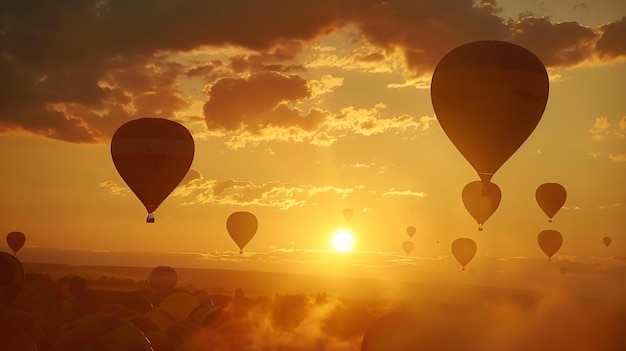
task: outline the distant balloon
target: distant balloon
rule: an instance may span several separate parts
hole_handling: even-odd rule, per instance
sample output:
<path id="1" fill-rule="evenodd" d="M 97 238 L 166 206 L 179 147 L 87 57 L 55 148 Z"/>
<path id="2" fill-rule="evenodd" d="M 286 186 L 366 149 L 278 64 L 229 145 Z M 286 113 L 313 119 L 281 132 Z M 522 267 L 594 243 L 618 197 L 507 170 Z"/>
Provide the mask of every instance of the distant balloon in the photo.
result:
<path id="1" fill-rule="evenodd" d="M 408 236 L 412 238 L 416 232 L 416 228 L 414 226 L 410 226 L 408 227 L 407 227 L 406 231 L 408 235 Z"/>
<path id="2" fill-rule="evenodd" d="M 346 220 L 350 220 L 350 219 L 353 215 L 353 210 L 349 208 L 345 208 L 343 211 L 343 215 Z"/>
<path id="3" fill-rule="evenodd" d="M 437 65 L 432 76 L 431 89 L 431 100 L 437 118 L 446 135 L 476 171 L 483 182 L 489 182 L 495 172 L 507 161 L 532 133 L 541 118 L 547 103 L 549 88 L 548 75 L 542 62 L 532 53 L 526 49 L 508 42 L 498 41 L 477 41 L 459 46 L 445 55 Z"/>
<path id="4" fill-rule="evenodd" d="M 256 233 L 258 226 L 258 221 L 253 213 L 241 211 L 232 213 L 228 218 L 226 224 L 228 233 L 240 249 L 240 254 L 243 253 L 243 249 L 254 236 Z"/>
<path id="5" fill-rule="evenodd" d="M 462 195 L 463 202 L 465 207 L 479 225 L 477 230 L 481 231 L 485 222 L 495 212 L 499 205 L 501 200 L 501 192 L 499 188 L 496 184 L 489 182 L 474 181 L 469 183 L 463 188 Z"/>
<path id="6" fill-rule="evenodd" d="M 550 223 L 552 219 L 561 208 L 564 204 L 567 196 L 566 189 L 561 185 L 557 183 L 544 183 L 539 186 L 536 191 L 536 200 L 539 205 L 543 211 L 548 217 Z"/>
<path id="7" fill-rule="evenodd" d="M 403 249 L 408 256 L 413 250 L 414 248 L 414 243 L 411 241 L 404 241 L 402 245 Z"/>
<path id="8" fill-rule="evenodd" d="M 173 290 L 176 285 L 177 281 L 177 273 L 172 267 L 166 266 L 158 266 L 153 269 L 150 274 L 149 278 L 149 282 L 154 291 L 163 292 L 167 292 Z"/>
<path id="9" fill-rule="evenodd" d="M 458 238 L 452 242 L 451 246 L 451 250 L 454 256 L 465 271 L 465 266 L 473 259 L 476 253 L 477 249 L 477 245 L 472 239 L 468 238 Z"/>
<path id="10" fill-rule="evenodd" d="M 549 260 L 551 260 L 551 258 L 560 248 L 562 244 L 563 240 L 562 236 L 559 231 L 553 230 L 545 230 L 540 232 L 538 236 L 538 243 L 543 252 L 547 255 Z"/>
<path id="11" fill-rule="evenodd" d="M 604 237 L 602 241 L 603 241 L 603 244 L 607 247 L 611 244 L 612 240 L 610 237 Z"/>
<path id="12" fill-rule="evenodd" d="M 141 118 L 124 123 L 114 134 L 111 143 L 111 155 L 116 168 L 122 178 L 143 204 L 148 212 L 147 222 L 154 222 L 154 212 L 159 206 L 179 184 L 188 172 L 194 157 L 194 141 L 189 131 L 179 123 L 170 120 L 159 118 Z"/>
<path id="13" fill-rule="evenodd" d="M 13 250 L 15 255 L 21 248 L 22 248 L 25 243 L 26 238 L 24 234 L 21 232 L 14 232 L 16 231 L 8 233 L 6 239 L 6 240 L 9 247 Z"/>
<path id="14" fill-rule="evenodd" d="M 19 294 L 25 282 L 25 272 L 22 264 L 15 256 L 5 252 L 0 252 L 0 314 L 6 310 Z"/>
<path id="15" fill-rule="evenodd" d="M 561 267 L 560 270 L 561 275 L 564 276 L 568 271 L 567 267 Z"/>

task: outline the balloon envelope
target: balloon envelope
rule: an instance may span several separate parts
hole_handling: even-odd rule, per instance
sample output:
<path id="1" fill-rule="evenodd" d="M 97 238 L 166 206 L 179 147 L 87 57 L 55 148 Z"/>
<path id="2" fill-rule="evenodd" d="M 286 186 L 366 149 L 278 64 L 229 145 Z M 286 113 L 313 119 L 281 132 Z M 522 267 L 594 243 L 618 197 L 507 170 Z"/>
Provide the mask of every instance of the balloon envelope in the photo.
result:
<path id="1" fill-rule="evenodd" d="M 500 168 L 525 141 L 533 131 L 541 118 L 547 103 L 549 87 L 548 75 L 542 62 L 532 53 L 526 49 L 508 42 L 498 41 L 477 41 L 459 46 L 445 55 L 437 65 L 432 76 L 431 89 L 431 100 L 437 118 L 444 131 L 454 145 L 475 170 L 483 181 L 489 181 L 494 173 Z"/>
<path id="2" fill-rule="evenodd" d="M 22 248 L 25 243 L 26 238 L 25 236 L 22 232 L 18 232 L 14 231 L 7 234 L 6 240 L 9 247 L 13 250 L 15 254 Z"/>
<path id="3" fill-rule="evenodd" d="M 612 240 L 610 237 L 604 237 L 603 240 L 603 244 L 607 247 L 611 244 Z"/>
<path id="4" fill-rule="evenodd" d="M 536 191 L 536 200 L 540 207 L 543 211 L 548 217 L 550 222 L 551 220 L 562 207 L 564 205 L 567 195 L 566 190 L 561 184 L 555 183 L 544 183 L 539 186 Z"/>
<path id="5" fill-rule="evenodd" d="M 414 243 L 411 241 L 404 241 L 402 245 L 403 249 L 407 255 L 411 253 L 413 251 L 414 247 Z"/>
<path id="6" fill-rule="evenodd" d="M 179 123 L 170 120 L 159 118 L 142 118 L 127 122 L 116 130 L 111 142 L 111 155 L 116 168 L 122 178 L 145 207 L 149 215 L 148 222 L 153 222 L 153 213 L 159 206 L 179 184 L 190 168 L 194 155 L 194 141 L 189 131 Z"/>
<path id="7" fill-rule="evenodd" d="M 22 264 L 15 256 L 5 252 L 0 252 L 0 313 L 4 312 L 9 306 L 18 296 L 25 282 L 25 272 Z"/>
<path id="8" fill-rule="evenodd" d="M 495 212 L 499 205 L 501 200 L 501 191 L 497 185 L 490 182 L 475 181 L 469 183 L 463 188 L 462 195 L 463 202 L 465 207 L 479 225 L 478 230 L 482 230 L 482 227 L 488 218 Z"/>
<path id="9" fill-rule="evenodd" d="M 472 239 L 468 238 L 458 238 L 452 242 L 451 246 L 451 250 L 454 256 L 459 263 L 464 269 L 467 264 L 473 259 L 476 253 L 477 249 L 477 245 Z"/>
<path id="10" fill-rule="evenodd" d="M 152 288 L 156 291 L 168 291 L 173 290 L 176 285 L 177 281 L 177 273 L 172 267 L 166 266 L 158 266 L 153 269 L 150 274 L 149 279 L 150 284 Z"/>
<path id="11" fill-rule="evenodd" d="M 568 271 L 567 267 L 561 267 L 560 270 L 561 275 L 563 275 L 564 276 Z"/>
<path id="12" fill-rule="evenodd" d="M 258 221 L 253 213 L 242 211 L 232 213 L 228 218 L 226 224 L 228 233 L 240 249 L 240 253 L 242 253 L 243 249 L 254 236 L 258 227 Z"/>
<path id="13" fill-rule="evenodd" d="M 551 260 L 551 258 L 560 248 L 562 244 L 563 240 L 562 236 L 559 231 L 553 230 L 545 230 L 540 232 L 538 236 L 538 243 L 543 252 L 547 255 L 549 260 Z"/>
<path id="14" fill-rule="evenodd" d="M 408 236 L 412 238 L 416 232 L 416 228 L 414 226 L 410 226 L 408 227 L 407 227 L 406 231 L 408 235 Z"/>
<path id="15" fill-rule="evenodd" d="M 346 220 L 350 220 L 350 219 L 353 215 L 353 210 L 349 208 L 345 208 L 343 211 L 343 215 Z"/>

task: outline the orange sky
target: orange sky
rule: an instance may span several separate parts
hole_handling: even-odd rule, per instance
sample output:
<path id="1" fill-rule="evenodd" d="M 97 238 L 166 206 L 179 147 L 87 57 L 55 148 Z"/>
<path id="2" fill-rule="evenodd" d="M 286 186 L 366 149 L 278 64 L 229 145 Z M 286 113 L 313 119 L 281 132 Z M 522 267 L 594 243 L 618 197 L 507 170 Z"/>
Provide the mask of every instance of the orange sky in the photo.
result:
<path id="1" fill-rule="evenodd" d="M 501 1 L 472 6 L 472 1 L 321 1 L 279 1 L 227 3 L 167 4 L 108 2 L 69 8 L 58 3 L 5 10 L 0 25 L 0 157 L 6 168 L 0 175 L 0 230 L 25 232 L 28 239 L 22 253 L 31 260 L 52 259 L 40 250 L 57 249 L 200 254 L 212 253 L 206 261 L 159 255 L 165 265 L 214 265 L 238 269 L 286 270 L 289 262 L 320 262 L 306 253 L 328 250 L 333 231 L 346 226 L 355 233 L 357 252 L 337 265 L 399 266 L 399 271 L 424 264 L 424 259 L 449 260 L 452 239 L 471 236 L 478 244 L 476 263 L 496 257 L 516 262 L 511 271 L 537 272 L 536 265 L 524 265 L 524 259 L 545 261 L 536 239 L 542 229 L 560 230 L 565 240 L 550 274 L 567 264 L 571 275 L 624 272 L 626 247 L 626 143 L 626 110 L 623 99 L 626 71 L 626 4 L 619 1 L 574 2 Z M 508 40 L 532 50 L 547 66 L 551 83 L 547 108 L 535 131 L 492 179 L 504 193 L 499 207 L 481 233 L 461 202 L 461 188 L 478 177 L 442 131 L 431 106 L 429 84 L 434 66 L 445 53 L 463 43 L 484 39 Z M 169 118 L 184 124 L 194 135 L 196 153 L 188 179 L 157 209 L 155 225 L 145 224 L 145 210 L 114 169 L 110 154 L 110 137 L 123 122 L 146 116 Z M 259 260 L 245 265 L 228 253 L 238 250 L 224 228 L 229 213 L 240 210 L 254 212 L 259 221 L 258 233 L 245 249 Z M 550 224 L 534 200 L 535 188 L 545 182 L 561 182 L 569 192 L 565 206 Z M 415 249 L 407 259 L 402 247 L 408 225 L 416 226 Z M 341 214 L 346 206 L 355 210 L 349 222 Z M 608 249 L 601 242 L 605 235 L 614 238 Z M 110 265 L 131 263 L 110 256 Z M 333 267 L 335 254 L 322 260 Z M 485 282 L 499 279 L 484 275 Z"/>

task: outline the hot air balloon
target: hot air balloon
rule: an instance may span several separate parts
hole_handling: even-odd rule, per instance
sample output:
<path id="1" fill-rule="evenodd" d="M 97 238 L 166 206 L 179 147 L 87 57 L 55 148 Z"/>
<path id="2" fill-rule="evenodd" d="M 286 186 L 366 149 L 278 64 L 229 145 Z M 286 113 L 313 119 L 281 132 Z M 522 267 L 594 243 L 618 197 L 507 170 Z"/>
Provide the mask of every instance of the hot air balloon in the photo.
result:
<path id="1" fill-rule="evenodd" d="M 549 260 L 551 260 L 551 258 L 560 248 L 562 244 L 563 240 L 562 236 L 559 231 L 553 230 L 545 230 L 540 232 L 538 236 L 538 241 L 539 245 L 543 252 L 547 255 Z"/>
<path id="2" fill-rule="evenodd" d="M 345 208 L 343 211 L 343 215 L 346 220 L 348 221 L 353 215 L 353 210 L 349 208 Z"/>
<path id="3" fill-rule="evenodd" d="M 414 226 L 410 226 L 408 227 L 407 227 L 406 231 L 408 235 L 408 236 L 412 238 L 416 232 L 416 228 Z"/>
<path id="4" fill-rule="evenodd" d="M 153 269 L 150 274 L 149 278 L 149 282 L 154 291 L 161 292 L 168 292 L 173 290 L 176 285 L 177 281 L 177 273 L 172 267 L 166 266 L 158 266 Z"/>
<path id="5" fill-rule="evenodd" d="M 451 245 L 451 250 L 458 263 L 461 264 L 463 270 L 465 270 L 465 266 L 473 259 L 476 253 L 477 249 L 477 245 L 472 239 L 468 238 L 458 238 L 453 241 Z"/>
<path id="6" fill-rule="evenodd" d="M 465 207 L 479 225 L 477 230 L 481 231 L 486 220 L 495 212 L 499 205 L 501 200 L 501 192 L 499 188 L 496 184 L 489 182 L 474 181 L 469 183 L 463 188 L 462 195 L 463 202 Z"/>
<path id="7" fill-rule="evenodd" d="M 411 241 L 407 241 L 409 240 L 405 241 L 404 241 L 402 245 L 403 249 L 408 256 L 412 251 L 414 248 L 414 243 Z"/>
<path id="8" fill-rule="evenodd" d="M 539 205 L 543 211 L 548 217 L 550 223 L 552 219 L 561 208 L 564 204 L 567 196 L 566 190 L 561 184 L 555 183 L 544 183 L 539 186 L 536 191 L 536 200 Z"/>
<path id="9" fill-rule="evenodd" d="M 22 264 L 15 256 L 5 252 L 0 252 L 0 313 L 4 312 L 17 297 L 19 294 L 25 282 L 25 272 Z"/>
<path id="10" fill-rule="evenodd" d="M 114 164 L 121 177 L 146 208 L 148 214 L 147 223 L 154 223 L 154 212 L 159 206 L 179 184 L 190 168 L 194 155 L 194 141 L 189 131 L 179 123 L 170 120 L 159 118 L 141 118 L 124 123 L 115 133 L 111 142 L 111 153 Z"/>
<path id="11" fill-rule="evenodd" d="M 612 240 L 610 237 L 604 237 L 602 241 L 603 241 L 603 244 L 607 247 L 611 244 Z"/>
<path id="12" fill-rule="evenodd" d="M 14 231 L 7 234 L 6 241 L 9 247 L 13 250 L 15 255 L 21 248 L 22 248 L 25 243 L 26 238 L 24 234 L 22 232 L 18 232 Z"/>
<path id="13" fill-rule="evenodd" d="M 437 119 L 450 140 L 478 174 L 482 182 L 489 182 L 496 171 L 507 161 L 532 133 L 541 118 L 547 103 L 549 87 L 548 75 L 542 62 L 532 53 L 526 49 L 508 42 L 498 41 L 477 41 L 459 46 L 445 55 L 437 65 L 432 76 L 431 89 L 431 100 Z"/>
<path id="14" fill-rule="evenodd" d="M 561 275 L 564 276 L 568 271 L 567 267 L 561 267 L 560 270 Z"/>
<path id="15" fill-rule="evenodd" d="M 258 221 L 253 213 L 242 211 L 232 213 L 228 218 L 226 224 L 228 233 L 240 249 L 240 254 L 243 254 L 243 249 L 254 236 L 258 227 Z"/>

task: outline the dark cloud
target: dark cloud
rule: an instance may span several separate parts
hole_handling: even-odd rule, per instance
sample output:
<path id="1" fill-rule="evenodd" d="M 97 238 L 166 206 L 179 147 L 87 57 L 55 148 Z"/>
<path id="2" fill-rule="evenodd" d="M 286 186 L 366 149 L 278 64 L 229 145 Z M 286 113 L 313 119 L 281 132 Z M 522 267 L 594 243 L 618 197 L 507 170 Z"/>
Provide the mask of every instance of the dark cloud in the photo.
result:
<path id="1" fill-rule="evenodd" d="M 597 35 L 593 29 L 583 26 L 575 22 L 569 22 L 551 23 L 548 18 L 523 17 L 513 25 L 513 29 L 514 33 L 511 40 L 519 45 L 527 48 L 538 56 L 546 66 L 572 66 L 580 63 L 592 57 L 595 41 Z"/>
<path id="2" fill-rule="evenodd" d="M 626 56 L 626 17 L 622 17 L 621 19 L 602 26 L 601 27 L 602 34 L 597 43 L 596 50 L 601 57 L 610 59 L 622 57 Z"/>
<path id="3" fill-rule="evenodd" d="M 220 80 L 212 86 L 209 92 L 209 99 L 204 106 L 205 121 L 209 129 L 236 130 L 246 125 L 252 130 L 272 124 L 284 125 L 300 118 L 298 112 L 280 104 L 284 102 L 295 101 L 309 97 L 310 93 L 307 81 L 296 75 L 287 76 L 274 72 L 263 72 L 253 75 L 249 79 L 240 78 L 225 78 Z"/>

